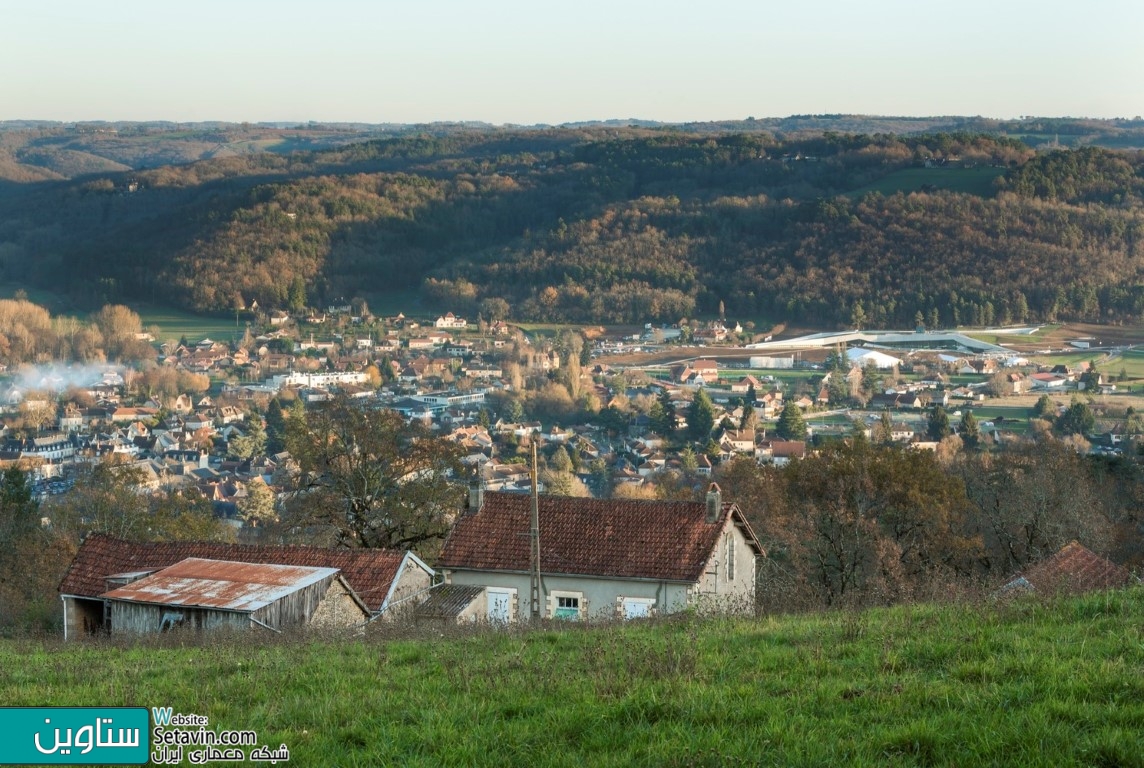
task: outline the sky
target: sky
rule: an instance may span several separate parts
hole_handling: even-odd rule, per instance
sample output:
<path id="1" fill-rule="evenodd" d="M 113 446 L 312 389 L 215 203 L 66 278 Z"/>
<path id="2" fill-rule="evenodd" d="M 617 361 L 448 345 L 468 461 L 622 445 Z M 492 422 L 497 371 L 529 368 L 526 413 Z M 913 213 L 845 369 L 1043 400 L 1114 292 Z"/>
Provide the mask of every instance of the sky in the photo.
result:
<path id="1" fill-rule="evenodd" d="M 403 123 L 466 120 L 529 125 L 612 119 L 640 119 L 681 122 L 831 113 L 918 116 L 934 115 L 1128 117 L 1144 114 L 1144 3 L 1139 0 L 987 0 L 929 3 L 912 0 L 689 0 L 584 0 L 556 3 L 539 0 L 275 0 L 197 0 L 191 4 L 150 0 L 0 0 L 0 119 Z"/>

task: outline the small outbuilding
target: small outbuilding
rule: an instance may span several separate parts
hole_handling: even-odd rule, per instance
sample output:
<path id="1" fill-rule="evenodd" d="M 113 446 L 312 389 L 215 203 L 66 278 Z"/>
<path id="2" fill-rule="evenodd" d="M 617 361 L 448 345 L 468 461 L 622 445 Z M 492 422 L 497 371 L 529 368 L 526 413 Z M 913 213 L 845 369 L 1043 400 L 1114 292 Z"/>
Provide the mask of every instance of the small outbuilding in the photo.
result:
<path id="1" fill-rule="evenodd" d="M 373 619 L 387 619 L 403 612 L 427 596 L 435 575 L 433 570 L 413 553 L 382 549 L 333 549 L 317 547 L 232 544 L 217 542 L 134 542 L 96 533 L 88 536 L 81 545 L 59 587 L 62 606 L 65 639 L 115 630 L 111 601 L 107 596 L 120 588 L 192 558 L 258 565 L 300 566 L 335 570 L 365 606 Z"/>
<path id="2" fill-rule="evenodd" d="M 277 632 L 302 627 L 351 627 L 364 625 L 370 617 L 370 611 L 335 568 L 219 561 L 192 557 L 148 575 L 130 580 L 100 596 L 108 604 L 111 629 L 117 633 L 143 633 L 167 631 L 179 627 L 209 630 L 223 627 L 242 629 L 259 627 Z M 131 579 L 134 574 L 119 574 L 119 578 Z"/>

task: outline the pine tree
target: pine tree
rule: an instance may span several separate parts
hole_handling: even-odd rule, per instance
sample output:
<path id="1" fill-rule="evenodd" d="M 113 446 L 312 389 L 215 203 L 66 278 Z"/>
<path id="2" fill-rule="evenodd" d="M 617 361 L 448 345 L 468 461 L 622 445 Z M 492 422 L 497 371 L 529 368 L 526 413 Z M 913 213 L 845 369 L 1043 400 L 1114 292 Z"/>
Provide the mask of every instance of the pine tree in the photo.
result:
<path id="1" fill-rule="evenodd" d="M 929 414 L 927 432 L 932 441 L 939 442 L 949 436 L 952 432 L 947 412 L 942 406 L 935 406 Z"/>
<path id="2" fill-rule="evenodd" d="M 1051 400 L 1048 395 L 1041 395 L 1033 407 L 1032 414 L 1034 418 L 1052 418 L 1055 408 Z"/>
<path id="3" fill-rule="evenodd" d="M 252 528 L 272 521 L 276 519 L 275 508 L 276 501 L 274 493 L 261 478 L 256 476 L 247 486 L 247 495 L 239 500 L 236 505 L 241 516 Z"/>
<path id="4" fill-rule="evenodd" d="M 674 438 L 675 428 L 675 412 L 670 393 L 665 388 L 660 394 L 649 415 L 652 429 L 668 440 Z"/>
<path id="5" fill-rule="evenodd" d="M 980 439 L 980 432 L 978 423 L 976 418 L 971 411 L 967 411 L 962 420 L 958 432 L 966 448 L 974 448 L 978 446 Z"/>
<path id="6" fill-rule="evenodd" d="M 742 415 L 740 423 L 740 429 L 754 429 L 756 419 L 754 407 L 749 403 L 747 403 L 742 406 Z"/>
<path id="7" fill-rule="evenodd" d="M 700 388 L 696 393 L 689 408 L 687 417 L 689 437 L 697 442 L 708 438 L 714 426 L 714 408 L 710 398 L 704 390 Z"/>
<path id="8" fill-rule="evenodd" d="M 807 428 L 803 419 L 801 409 L 792 401 L 788 401 L 784 407 L 776 428 L 777 433 L 785 440 L 805 440 L 807 436 Z"/>

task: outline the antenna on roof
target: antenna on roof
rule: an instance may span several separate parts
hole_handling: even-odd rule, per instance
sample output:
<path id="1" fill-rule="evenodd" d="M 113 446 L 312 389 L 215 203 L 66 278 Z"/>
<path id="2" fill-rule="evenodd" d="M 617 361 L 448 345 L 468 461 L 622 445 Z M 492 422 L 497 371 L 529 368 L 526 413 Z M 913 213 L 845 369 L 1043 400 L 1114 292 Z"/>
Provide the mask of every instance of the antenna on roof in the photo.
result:
<path id="1" fill-rule="evenodd" d="M 530 615 L 533 620 L 541 618 L 540 583 L 540 552 L 538 498 L 538 470 L 536 441 L 531 439 L 532 452 L 531 483 L 530 549 Z"/>

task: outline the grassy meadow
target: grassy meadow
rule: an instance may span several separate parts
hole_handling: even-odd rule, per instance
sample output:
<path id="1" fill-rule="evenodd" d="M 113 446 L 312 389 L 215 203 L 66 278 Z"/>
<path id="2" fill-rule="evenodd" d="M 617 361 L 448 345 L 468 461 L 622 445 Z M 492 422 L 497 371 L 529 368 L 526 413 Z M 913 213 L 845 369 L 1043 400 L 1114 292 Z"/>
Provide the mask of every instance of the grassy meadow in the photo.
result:
<path id="1" fill-rule="evenodd" d="M 164 706 L 209 717 L 212 729 L 254 729 L 264 744 L 289 746 L 292 764 L 334 766 L 581 766 L 886 765 L 1143 766 L 1144 753 L 1144 589 L 1070 599 L 947 606 L 926 605 L 815 615 L 743 619 L 686 617 L 593 627 L 559 626 L 501 631 L 382 630 L 375 636 L 348 638 L 276 638 L 253 644 L 247 636 L 175 634 L 143 641 L 61 642 L 53 639 L 0 641 L 0 693 L 6 706 L 125 705 Z"/>
<path id="2" fill-rule="evenodd" d="M 133 305 L 132 309 L 138 313 L 144 329 L 155 326 L 159 329 L 158 340 L 179 339 L 185 336 L 192 344 L 207 337 L 220 341 L 229 341 L 241 335 L 245 329 L 245 319 L 240 316 L 237 327 L 234 316 L 226 317 L 196 315 L 165 306 Z"/>
<path id="3" fill-rule="evenodd" d="M 920 191 L 925 187 L 977 195 L 983 197 L 993 197 L 994 191 L 993 182 L 1004 173 L 1004 169 L 995 168 L 988 166 L 979 166 L 972 168 L 908 168 L 896 171 L 862 188 L 852 191 L 848 195 L 857 197 L 870 192 L 878 192 L 885 195 L 891 195 L 900 192 L 907 193 Z"/>

